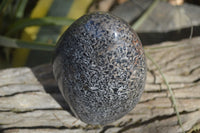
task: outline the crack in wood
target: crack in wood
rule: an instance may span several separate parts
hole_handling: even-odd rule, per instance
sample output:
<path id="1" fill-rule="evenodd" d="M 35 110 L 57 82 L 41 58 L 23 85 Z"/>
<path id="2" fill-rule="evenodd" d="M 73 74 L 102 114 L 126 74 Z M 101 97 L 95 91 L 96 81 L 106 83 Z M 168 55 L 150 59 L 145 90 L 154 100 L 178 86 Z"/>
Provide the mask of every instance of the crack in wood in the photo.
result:
<path id="1" fill-rule="evenodd" d="M 104 126 L 103 129 L 98 133 L 104 133 L 109 129 L 115 127 L 114 125 L 107 125 L 109 126 Z"/>
<path id="2" fill-rule="evenodd" d="M 158 93 L 167 92 L 167 89 L 161 89 L 157 90 L 145 90 L 144 93 Z"/>
<path id="3" fill-rule="evenodd" d="M 190 70 L 188 70 L 190 71 L 186 73 L 184 72 L 185 73 L 181 75 L 185 76 L 189 76 L 193 74 L 193 70 L 194 71 L 199 68 L 198 67 L 200 67 L 200 66 L 196 66 L 196 67 L 195 67 Z M 177 70 L 174 68 L 169 68 L 167 69 L 166 69 L 162 72 L 168 72 Z M 195 56 L 195 58 L 196 58 L 196 57 Z"/>
<path id="4" fill-rule="evenodd" d="M 17 114 L 24 113 L 32 112 L 37 111 L 46 111 L 59 110 L 64 110 L 61 108 L 38 108 L 34 109 L 30 109 L 24 110 L 14 109 L 4 110 L 0 110 L 0 112 L 12 112 Z"/>
<path id="5" fill-rule="evenodd" d="M 156 116 L 152 118 L 145 121 L 141 121 L 141 120 L 126 126 L 120 129 L 117 133 L 123 133 L 123 132 L 128 130 L 134 128 L 145 125 L 147 125 L 156 121 L 160 121 L 171 118 L 172 117 L 176 116 L 176 115 L 174 112 L 173 114 L 158 116 Z M 192 113 L 199 110 L 200 109 L 195 109 L 197 110 L 189 111 L 184 111 L 180 112 L 180 115 Z"/>
<path id="6" fill-rule="evenodd" d="M 179 90 L 183 89 L 196 87 L 200 85 L 200 82 L 194 83 L 187 83 L 189 82 L 185 83 L 181 83 L 185 85 L 181 86 L 182 87 L 175 87 L 172 85 L 180 85 L 180 83 L 176 83 L 178 82 L 174 83 L 170 83 L 170 85 L 173 91 L 174 90 Z M 147 90 L 149 89 L 144 90 L 144 93 L 159 93 L 168 92 L 167 88 L 165 87 L 165 88 L 161 87 L 163 89 L 151 90 Z M 158 85 L 158 84 L 162 86 L 162 85 L 166 86 L 165 85 L 165 84 L 158 83 L 154 85 Z"/>
<path id="7" fill-rule="evenodd" d="M 200 83 L 196 82 L 198 83 L 193 83 L 188 85 L 188 84 L 185 85 L 184 83 L 184 86 L 180 87 L 172 87 L 173 90 L 177 90 L 182 89 L 195 87 L 200 85 Z M 169 85 L 175 85 L 177 83 L 172 84 L 172 83 Z M 166 90 L 166 89 L 165 88 L 165 90 Z"/>
<path id="8" fill-rule="evenodd" d="M 142 101 L 138 102 L 140 103 L 144 103 L 152 101 L 157 99 L 158 98 L 166 98 L 167 97 L 167 93 L 166 96 L 159 96 L 149 99 Z"/>
<path id="9" fill-rule="evenodd" d="M 184 62 L 190 60 L 191 61 L 193 59 L 199 58 L 199 55 L 192 55 L 194 56 L 187 58 L 189 59 L 185 58 L 184 54 L 185 55 L 191 55 L 191 51 L 186 51 L 185 53 L 185 51 L 177 55 L 173 58 L 163 63 L 159 64 L 162 69 L 163 67 L 162 71 L 165 72 L 173 71 L 176 69 L 174 68 L 164 69 L 167 67 L 164 67 L 171 63 L 172 64 L 175 62 L 177 62 L 177 60 L 180 60 L 179 63 L 186 63 Z"/>
<path id="10" fill-rule="evenodd" d="M 195 81 L 199 79 L 200 78 L 198 78 L 193 81 L 183 82 L 175 81 L 171 82 L 173 81 L 169 82 L 169 84 L 186 84 L 197 83 L 199 81 Z"/>
<path id="11" fill-rule="evenodd" d="M 3 132 L 7 130 L 22 129 L 72 129 L 70 130 L 75 129 L 82 129 L 82 127 L 80 126 L 74 126 L 70 127 L 64 126 L 57 126 L 59 127 L 53 126 L 32 126 L 30 127 L 10 127 L 1 129 L 1 126 L 0 128 L 0 132 Z"/>
<path id="12" fill-rule="evenodd" d="M 189 75 L 193 74 L 193 72 L 199 69 L 200 69 L 200 65 L 190 70 Z"/>
<path id="13" fill-rule="evenodd" d="M 4 87 L 14 86 L 19 85 L 42 85 L 39 83 L 34 84 L 36 83 L 33 84 L 29 83 L 8 83 L 10 84 L 6 84 L 0 85 L 0 89 Z"/>
<path id="14" fill-rule="evenodd" d="M 30 91 L 26 90 L 28 91 L 18 92 L 6 95 L 4 95 L 0 96 L 0 98 L 10 97 L 21 94 L 25 94 L 37 92 L 44 92 L 40 90 L 34 90 Z"/>
<path id="15" fill-rule="evenodd" d="M 148 67 L 147 69 L 153 77 L 153 82 L 155 85 L 156 81 L 156 75 L 154 71 L 155 70 L 150 70 Z"/>
<path id="16" fill-rule="evenodd" d="M 197 79 L 192 82 L 194 83 L 198 83 L 200 80 L 200 78 L 197 78 Z"/>

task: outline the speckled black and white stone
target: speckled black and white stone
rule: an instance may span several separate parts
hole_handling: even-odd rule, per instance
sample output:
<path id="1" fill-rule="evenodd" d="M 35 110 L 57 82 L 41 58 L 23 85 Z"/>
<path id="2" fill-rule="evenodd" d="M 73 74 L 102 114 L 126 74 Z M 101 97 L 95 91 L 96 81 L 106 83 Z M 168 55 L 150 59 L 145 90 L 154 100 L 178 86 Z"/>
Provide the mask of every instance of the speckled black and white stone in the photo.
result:
<path id="1" fill-rule="evenodd" d="M 144 52 L 140 41 L 137 35 L 127 23 L 119 18 L 108 13 L 96 12 L 81 17 L 70 26 L 58 41 L 53 64 L 53 71 L 59 87 L 66 101 L 75 115 L 83 121 L 89 124 L 98 125 L 96 124 L 104 125 L 119 119 L 133 109 L 138 102 L 144 88 L 146 76 L 146 68 Z"/>

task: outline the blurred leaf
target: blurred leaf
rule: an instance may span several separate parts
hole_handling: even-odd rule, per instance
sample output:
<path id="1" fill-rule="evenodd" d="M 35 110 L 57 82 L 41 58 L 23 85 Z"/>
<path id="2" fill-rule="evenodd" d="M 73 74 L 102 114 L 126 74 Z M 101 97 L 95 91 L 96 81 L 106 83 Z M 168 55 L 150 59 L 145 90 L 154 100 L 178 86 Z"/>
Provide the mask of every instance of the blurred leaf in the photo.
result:
<path id="1" fill-rule="evenodd" d="M 92 0 L 73 0 L 73 2 L 67 15 L 67 19 L 68 18 L 76 20 L 77 19 L 86 13 L 89 6 L 92 2 Z M 61 34 L 65 33 L 63 32 L 69 27 L 67 26 L 63 26 L 63 28 L 61 30 Z"/>
<path id="2" fill-rule="evenodd" d="M 3 0 L 0 5 L 0 11 L 1 13 L 6 4 L 8 0 Z"/>
<path id="3" fill-rule="evenodd" d="M 29 26 L 34 26 L 49 25 L 55 25 L 62 26 L 71 25 L 74 21 L 74 20 L 63 17 L 45 17 L 41 18 L 37 18 L 33 19 L 28 18 L 26 19 L 22 19 L 18 21 L 12 25 L 10 27 L 6 35 L 9 36 L 21 29 L 22 29 Z"/>
<path id="4" fill-rule="evenodd" d="M 26 7 L 28 0 L 20 0 L 18 6 L 16 10 L 16 17 L 19 18 L 23 17 L 24 15 L 24 11 Z"/>
<path id="5" fill-rule="evenodd" d="M 92 2 L 92 0 L 74 0 L 74 1 L 67 16 L 68 18 L 77 19 L 86 13 L 87 10 L 89 6 Z"/>
<path id="6" fill-rule="evenodd" d="M 36 36 L 31 35 L 32 38 L 36 40 L 35 41 L 47 43 L 56 43 L 60 35 L 60 31 L 62 27 L 63 26 L 53 26 L 49 25 L 51 26 L 43 26 L 39 27 L 37 34 L 34 35 Z M 46 16 L 57 17 L 64 17 L 69 18 L 65 16 L 67 15 L 69 11 L 71 6 L 74 1 L 75 0 L 54 0 Z M 50 56 L 52 53 L 48 51 L 45 51 L 31 50 L 26 61 L 25 65 L 33 67 L 34 66 L 39 65 L 44 63 L 48 63 L 52 60 L 52 56 Z M 39 26 L 31 26 L 24 29 L 29 29 L 34 27 L 38 27 Z M 28 32 L 28 31 L 32 33 L 33 30 L 26 30 L 27 34 Z"/>
<path id="7" fill-rule="evenodd" d="M 44 43 L 36 42 L 22 41 L 22 40 L 7 38 L 9 37 L 0 36 L 0 46 L 10 47 L 15 48 L 24 48 L 31 49 L 40 50 L 49 51 L 53 51 L 55 47 L 55 45 L 49 44 Z"/>
<path id="8" fill-rule="evenodd" d="M 32 10 L 30 15 L 30 19 L 41 18 L 47 15 L 48 12 L 50 8 L 51 7 L 54 0 L 37 0 L 37 2 L 35 6 Z M 13 58 L 11 63 L 13 67 L 17 67 L 25 65 L 27 61 L 28 57 L 30 53 L 30 50 L 22 48 L 18 49 L 15 49 L 13 52 Z M 40 28 L 39 26 L 30 26 L 32 27 L 28 27 L 24 28 L 24 29 L 21 35 L 21 40 L 30 41 L 32 42 L 37 36 L 38 32 Z"/>
<path id="9" fill-rule="evenodd" d="M 151 5 L 143 14 L 132 26 L 133 29 L 137 31 L 138 29 L 147 18 L 149 15 L 160 1 L 161 0 L 154 0 L 154 1 Z"/>

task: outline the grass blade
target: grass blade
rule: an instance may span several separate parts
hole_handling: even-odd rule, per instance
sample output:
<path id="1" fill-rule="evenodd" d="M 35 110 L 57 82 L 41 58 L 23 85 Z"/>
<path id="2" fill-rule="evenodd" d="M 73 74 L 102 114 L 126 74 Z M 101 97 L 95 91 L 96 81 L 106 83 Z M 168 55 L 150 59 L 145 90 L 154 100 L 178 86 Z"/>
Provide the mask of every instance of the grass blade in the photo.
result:
<path id="1" fill-rule="evenodd" d="M 74 21 L 74 20 L 66 18 L 67 17 L 45 17 L 41 18 L 30 19 L 30 18 L 25 19 L 21 19 L 14 23 L 14 24 L 10 26 L 8 32 L 7 31 L 6 35 L 9 36 L 21 29 L 22 29 L 29 26 L 36 26 L 49 25 L 53 25 L 64 26 L 71 25 Z"/>
<path id="2" fill-rule="evenodd" d="M 141 25 L 146 19 L 157 5 L 158 4 L 160 0 L 154 0 L 154 1 L 151 6 L 146 10 L 148 11 L 145 11 L 143 15 L 132 25 L 132 28 L 137 31 L 138 29 Z"/>
<path id="3" fill-rule="evenodd" d="M 16 11 L 16 17 L 18 18 L 22 18 L 24 15 L 24 11 L 28 2 L 28 0 L 20 0 L 19 4 Z"/>
<path id="4" fill-rule="evenodd" d="M 5 6 L 7 2 L 7 0 L 3 0 L 0 5 L 0 13 L 1 13 Z"/>
<path id="5" fill-rule="evenodd" d="M 181 118 L 180 120 L 180 115 L 178 109 L 176 105 L 176 101 L 172 90 L 168 82 L 163 73 L 158 65 L 148 53 L 149 52 L 145 52 L 145 56 L 146 55 L 148 59 L 150 59 L 153 64 L 155 65 L 162 77 L 167 87 L 170 94 L 170 96 L 173 106 L 175 112 L 178 120 L 178 122 L 183 132 L 184 133 L 185 133 L 183 128 Z"/>
<path id="6" fill-rule="evenodd" d="M 56 45 L 43 43 L 38 42 L 34 42 L 24 41 L 21 40 L 8 38 L 9 37 L 0 36 L 0 46 L 2 46 L 14 48 L 24 48 L 37 50 L 52 51 L 54 50 L 55 46 Z"/>

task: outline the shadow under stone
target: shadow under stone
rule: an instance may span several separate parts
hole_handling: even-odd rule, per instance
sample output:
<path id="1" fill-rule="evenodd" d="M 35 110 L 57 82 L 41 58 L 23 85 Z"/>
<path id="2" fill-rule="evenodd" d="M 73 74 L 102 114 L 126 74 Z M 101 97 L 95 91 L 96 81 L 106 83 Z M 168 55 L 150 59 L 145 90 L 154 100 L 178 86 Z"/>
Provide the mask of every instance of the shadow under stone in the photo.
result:
<path id="1" fill-rule="evenodd" d="M 50 64 L 46 64 L 44 65 L 43 65 L 32 68 L 32 72 L 33 72 L 37 79 L 43 86 L 45 91 L 52 96 L 55 100 L 63 109 L 67 111 L 73 116 L 75 116 L 71 110 L 69 106 L 62 95 L 57 85 L 57 83 L 54 78 L 52 69 L 52 65 Z"/>

